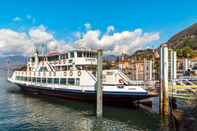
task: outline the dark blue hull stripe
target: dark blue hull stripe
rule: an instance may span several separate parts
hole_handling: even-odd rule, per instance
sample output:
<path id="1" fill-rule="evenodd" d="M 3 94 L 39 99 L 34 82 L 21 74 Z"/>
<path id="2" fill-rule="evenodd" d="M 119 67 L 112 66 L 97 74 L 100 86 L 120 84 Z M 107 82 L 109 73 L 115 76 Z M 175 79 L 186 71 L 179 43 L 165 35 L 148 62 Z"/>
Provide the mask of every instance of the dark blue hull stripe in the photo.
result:
<path id="1" fill-rule="evenodd" d="M 96 92 L 94 91 L 87 91 L 83 92 L 80 90 L 63 89 L 55 88 L 55 89 L 43 87 L 33 86 L 28 86 L 20 84 L 16 84 L 21 87 L 22 90 L 29 92 L 36 92 L 40 94 L 47 95 L 59 96 L 62 97 L 78 99 L 89 100 L 95 100 L 96 96 Z M 107 91 L 103 92 L 104 102 L 106 98 L 106 101 L 131 101 L 136 100 L 143 99 L 148 97 L 148 93 L 144 92 L 105 92 Z"/>

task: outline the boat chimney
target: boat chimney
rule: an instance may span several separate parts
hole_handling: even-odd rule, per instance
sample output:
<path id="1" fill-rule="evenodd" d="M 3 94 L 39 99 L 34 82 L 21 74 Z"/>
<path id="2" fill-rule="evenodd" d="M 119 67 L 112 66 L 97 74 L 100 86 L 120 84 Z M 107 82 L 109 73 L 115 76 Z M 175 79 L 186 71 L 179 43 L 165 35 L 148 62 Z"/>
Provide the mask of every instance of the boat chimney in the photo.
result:
<path id="1" fill-rule="evenodd" d="M 35 66 L 38 66 L 39 60 L 38 54 L 38 50 L 36 48 L 34 51 L 35 64 Z"/>

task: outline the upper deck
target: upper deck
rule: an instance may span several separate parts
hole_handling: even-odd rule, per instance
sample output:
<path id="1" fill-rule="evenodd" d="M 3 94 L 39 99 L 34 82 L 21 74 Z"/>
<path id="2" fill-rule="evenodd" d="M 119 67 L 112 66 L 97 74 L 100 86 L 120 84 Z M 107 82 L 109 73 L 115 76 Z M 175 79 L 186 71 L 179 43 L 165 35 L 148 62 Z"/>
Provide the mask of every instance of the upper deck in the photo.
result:
<path id="1" fill-rule="evenodd" d="M 48 54 L 47 56 L 43 56 L 36 54 L 28 59 L 28 63 L 27 64 L 31 66 L 34 66 L 36 62 L 36 55 L 38 59 L 38 63 L 43 63 L 41 62 L 47 61 L 50 65 L 55 66 L 62 66 L 64 65 L 69 66 L 76 65 L 74 66 L 81 65 L 96 65 L 97 63 L 97 54 L 96 50 L 83 50 L 77 49 L 79 50 L 74 50 L 64 53 L 58 53 Z"/>

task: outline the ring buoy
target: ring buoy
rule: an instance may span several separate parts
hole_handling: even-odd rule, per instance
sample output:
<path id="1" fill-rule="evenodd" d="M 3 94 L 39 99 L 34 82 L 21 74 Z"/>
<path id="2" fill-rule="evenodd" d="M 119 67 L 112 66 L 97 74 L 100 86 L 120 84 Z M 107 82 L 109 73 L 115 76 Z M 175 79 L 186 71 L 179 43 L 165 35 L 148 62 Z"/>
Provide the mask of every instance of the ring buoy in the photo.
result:
<path id="1" fill-rule="evenodd" d="M 64 72 L 64 76 L 68 75 L 67 74 L 67 72 Z"/>
<path id="2" fill-rule="evenodd" d="M 71 77 L 73 74 L 73 72 L 71 70 L 69 74 L 70 74 Z"/>
<path id="3" fill-rule="evenodd" d="M 121 84 L 125 84 L 124 83 L 123 79 L 119 79 L 119 83 Z"/>
<path id="4" fill-rule="evenodd" d="M 78 71 L 78 76 L 81 76 L 81 71 Z"/>

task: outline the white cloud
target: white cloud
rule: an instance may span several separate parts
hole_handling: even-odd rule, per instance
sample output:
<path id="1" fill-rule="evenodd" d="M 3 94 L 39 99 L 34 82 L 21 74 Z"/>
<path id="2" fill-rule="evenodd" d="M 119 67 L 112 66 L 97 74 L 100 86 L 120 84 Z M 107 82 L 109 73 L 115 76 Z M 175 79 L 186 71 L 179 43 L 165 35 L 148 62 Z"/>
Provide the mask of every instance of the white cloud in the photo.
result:
<path id="1" fill-rule="evenodd" d="M 28 33 L 32 41 L 36 44 L 41 44 L 46 43 L 54 39 L 53 36 L 53 34 L 49 32 L 47 32 L 46 28 L 42 25 L 38 26 L 40 27 L 34 27 L 30 29 L 29 33 Z"/>
<path id="2" fill-rule="evenodd" d="M 10 54 L 15 53 L 24 54 L 28 53 L 27 54 L 31 52 L 32 48 L 31 42 L 28 37 L 27 34 L 13 31 L 14 30 L 6 29 L 0 29 L 0 50 L 1 54 L 6 53 Z"/>
<path id="3" fill-rule="evenodd" d="M 32 52 L 35 46 L 37 47 L 38 46 L 42 44 L 47 44 L 48 46 L 49 51 L 52 50 L 59 50 L 65 47 L 65 43 L 62 43 L 62 42 L 55 39 L 54 38 L 53 34 L 47 31 L 45 27 L 41 25 L 41 26 L 31 28 L 28 32 L 19 32 L 9 29 L 0 29 L 0 55 L 9 54 L 9 55 L 13 54 L 17 54 L 28 55 L 32 54 Z"/>
<path id="4" fill-rule="evenodd" d="M 101 33 L 99 30 L 90 30 L 83 34 L 82 38 L 77 41 L 76 43 L 77 43 L 79 47 L 93 48 L 94 49 L 101 48 L 108 52 L 110 51 L 113 53 L 119 54 L 124 53 L 131 54 L 138 49 L 143 47 L 147 44 L 149 43 L 160 39 L 160 35 L 158 32 L 154 33 L 144 33 L 142 29 L 135 29 L 134 31 L 130 31 L 116 32 L 111 35 L 108 33 L 104 33 L 102 36 Z M 111 26 L 109 30 L 109 26 L 107 29 L 107 32 L 114 30 L 114 27 Z"/>
<path id="5" fill-rule="evenodd" d="M 22 20 L 22 18 L 21 18 L 17 16 L 18 17 L 14 17 L 12 20 L 13 22 L 17 22 Z"/>
<path id="6" fill-rule="evenodd" d="M 95 49 L 102 48 L 106 52 L 109 54 L 110 52 L 115 54 L 119 54 L 124 53 L 131 54 L 138 49 L 144 48 L 148 46 L 150 43 L 160 39 L 160 34 L 157 32 L 145 32 L 141 29 L 130 30 L 126 31 L 119 32 L 115 32 L 115 28 L 112 26 L 108 26 L 106 32 L 102 32 L 99 30 L 92 30 L 90 29 L 85 32 L 79 32 L 75 33 L 75 36 L 76 40 L 72 42 L 67 41 L 63 40 L 57 40 L 54 36 L 54 34 L 48 31 L 47 28 L 42 25 L 39 26 L 30 28 L 27 32 L 19 32 L 9 29 L 0 29 L 0 54 L 22 54 L 27 55 L 31 54 L 34 47 L 34 46 L 38 46 L 41 44 L 47 44 L 48 46 L 48 50 L 57 50 L 62 52 L 68 50 L 72 49 L 76 47 L 90 48 Z"/>

